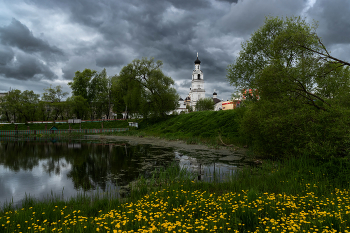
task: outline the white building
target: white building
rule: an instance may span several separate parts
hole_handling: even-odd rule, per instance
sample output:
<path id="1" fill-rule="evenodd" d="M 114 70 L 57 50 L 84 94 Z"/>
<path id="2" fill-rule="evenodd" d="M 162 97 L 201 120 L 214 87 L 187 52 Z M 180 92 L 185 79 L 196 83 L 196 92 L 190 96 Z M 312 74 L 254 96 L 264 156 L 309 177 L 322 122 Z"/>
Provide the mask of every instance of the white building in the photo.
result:
<path id="1" fill-rule="evenodd" d="M 191 86 L 189 94 L 190 102 L 190 107 L 191 105 L 194 109 L 198 100 L 201 99 L 205 98 L 204 80 L 203 73 L 200 69 L 200 65 L 201 61 L 198 58 L 198 52 L 197 54 L 197 58 L 194 63 L 195 63 L 195 68 L 193 71 L 192 75 L 192 79 Z"/>
<path id="2" fill-rule="evenodd" d="M 223 101 L 217 98 L 217 94 L 215 90 L 214 89 L 213 97 L 214 107 L 214 111 L 217 111 L 222 110 L 222 103 Z"/>

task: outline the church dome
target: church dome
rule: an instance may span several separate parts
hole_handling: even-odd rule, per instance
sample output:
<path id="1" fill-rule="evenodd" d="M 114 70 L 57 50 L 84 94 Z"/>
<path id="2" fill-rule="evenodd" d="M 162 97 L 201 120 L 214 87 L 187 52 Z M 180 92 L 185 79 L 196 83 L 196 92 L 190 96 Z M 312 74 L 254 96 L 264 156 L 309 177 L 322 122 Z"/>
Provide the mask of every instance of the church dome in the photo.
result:
<path id="1" fill-rule="evenodd" d="M 198 55 L 197 58 L 194 63 L 196 64 L 200 64 L 202 62 L 198 59 Z"/>
<path id="2" fill-rule="evenodd" d="M 213 95 L 217 95 L 216 91 L 215 93 L 214 91 Z"/>

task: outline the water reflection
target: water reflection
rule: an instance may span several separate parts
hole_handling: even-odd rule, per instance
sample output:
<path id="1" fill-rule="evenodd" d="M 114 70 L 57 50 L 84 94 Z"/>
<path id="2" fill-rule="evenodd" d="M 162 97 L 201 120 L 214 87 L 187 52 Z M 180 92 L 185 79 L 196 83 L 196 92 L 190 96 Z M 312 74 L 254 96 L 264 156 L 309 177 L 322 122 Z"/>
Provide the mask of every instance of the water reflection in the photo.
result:
<path id="1" fill-rule="evenodd" d="M 112 187 L 123 186 L 136 179 L 141 172 L 148 177 L 155 166 L 166 167 L 174 158 L 173 148 L 153 148 L 149 145 L 143 145 L 131 146 L 124 143 L 68 142 L 36 142 L 20 141 L 18 142 L 1 142 L 0 159 L 0 204 L 11 199 L 16 203 L 20 200 L 27 194 L 40 198 L 51 193 L 62 194 L 66 197 L 74 196 L 78 192 L 98 189 L 104 191 Z M 155 156 L 156 154 L 160 154 L 163 156 Z"/>
<path id="2" fill-rule="evenodd" d="M 62 141 L 54 138 L 47 140 L 42 139 L 14 140 L 4 141 L 2 137 L 0 141 L 0 209 L 5 201 L 13 201 L 17 206 L 26 195 L 40 199 L 51 196 L 57 196 L 68 198 L 82 192 L 92 193 L 109 190 L 118 190 L 122 187 L 137 179 L 141 174 L 147 178 L 152 176 L 152 171 L 156 168 L 165 167 L 174 161 L 178 162 L 179 166 L 187 168 L 199 176 L 197 180 L 221 182 L 228 173 L 232 174 L 239 164 L 225 161 L 229 158 L 219 154 L 205 153 L 206 151 L 189 152 L 176 150 L 172 148 L 159 147 L 148 145 L 130 145 L 125 142 L 106 142 L 79 140 L 71 141 Z"/>

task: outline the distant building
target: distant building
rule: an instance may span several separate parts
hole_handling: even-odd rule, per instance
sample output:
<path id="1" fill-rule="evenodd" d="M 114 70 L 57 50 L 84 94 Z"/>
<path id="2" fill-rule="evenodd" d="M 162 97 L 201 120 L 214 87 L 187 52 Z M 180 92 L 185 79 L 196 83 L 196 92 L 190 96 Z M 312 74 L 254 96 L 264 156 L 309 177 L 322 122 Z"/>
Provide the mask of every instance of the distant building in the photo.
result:
<path id="1" fill-rule="evenodd" d="M 177 112 L 179 114 L 183 112 L 185 112 L 185 113 L 189 111 L 186 109 L 186 104 L 185 102 L 181 97 L 178 102 L 179 107 L 174 111 Z"/>
<path id="2" fill-rule="evenodd" d="M 214 89 L 213 97 L 214 107 L 214 111 L 217 111 L 222 110 L 222 100 L 221 100 L 217 98 L 217 94 L 215 90 Z"/>
<path id="3" fill-rule="evenodd" d="M 203 73 L 200 69 L 200 66 L 201 62 L 198 57 L 198 52 L 197 54 L 197 58 L 194 62 L 195 64 L 195 68 L 192 73 L 192 78 L 190 91 L 188 96 L 185 100 L 186 105 L 188 105 L 194 108 L 199 99 L 201 99 L 205 98 L 204 79 Z"/>
<path id="4" fill-rule="evenodd" d="M 8 92 L 0 92 L 0 98 L 8 95 L 10 93 Z"/>

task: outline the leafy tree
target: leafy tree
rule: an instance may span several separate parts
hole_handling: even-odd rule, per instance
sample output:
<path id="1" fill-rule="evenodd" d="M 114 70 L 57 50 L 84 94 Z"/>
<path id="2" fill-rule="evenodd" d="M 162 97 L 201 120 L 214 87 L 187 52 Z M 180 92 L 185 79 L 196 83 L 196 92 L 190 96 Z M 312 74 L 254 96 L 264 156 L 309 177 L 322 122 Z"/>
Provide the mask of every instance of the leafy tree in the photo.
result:
<path id="1" fill-rule="evenodd" d="M 67 118 L 71 118 L 74 116 L 78 119 L 87 119 L 89 116 L 89 106 L 86 99 L 79 95 L 80 96 L 76 96 L 68 97 L 66 102 L 70 109 L 70 111 L 66 113 L 69 117 Z"/>
<path id="2" fill-rule="evenodd" d="M 212 98 L 202 98 L 204 99 L 199 99 L 196 104 L 195 107 L 195 108 L 197 111 L 201 111 L 214 110 L 214 106 L 215 104 Z"/>
<path id="3" fill-rule="evenodd" d="M 91 92 L 90 88 L 91 88 L 90 82 L 92 78 L 96 75 L 97 71 L 88 69 L 86 69 L 82 72 L 79 71 L 75 72 L 75 76 L 73 79 L 73 81 L 68 83 L 72 90 L 72 94 L 75 96 L 81 96 L 89 102 L 91 101 L 90 98 L 91 95 L 89 95 Z"/>
<path id="4" fill-rule="evenodd" d="M 50 87 L 45 89 L 44 88 L 45 92 L 43 94 L 42 99 L 43 101 L 52 102 L 61 102 L 63 98 L 67 96 L 68 94 L 68 92 L 63 92 L 62 87 L 59 85 L 52 88 L 50 84 Z"/>
<path id="5" fill-rule="evenodd" d="M 117 85 L 112 89 L 121 91 L 120 95 L 122 95 L 122 101 L 120 97 L 118 109 L 127 109 L 128 112 L 136 112 L 145 117 L 152 116 L 156 117 L 160 116 L 164 116 L 169 112 L 177 108 L 179 96 L 176 91 L 172 86 L 174 82 L 171 78 L 164 75 L 161 69 L 162 63 L 161 61 L 154 62 L 153 58 L 150 59 L 144 58 L 141 60 L 137 59 L 121 69 L 119 76 L 113 84 L 113 85 Z"/>
<path id="6" fill-rule="evenodd" d="M 90 105 L 91 107 L 91 112 L 95 115 L 93 116 L 99 118 L 103 115 L 107 115 L 106 116 L 108 120 L 110 118 L 111 100 L 111 80 L 107 75 L 106 69 L 103 69 L 100 73 L 95 76 L 91 81 L 89 91 L 89 98 L 91 101 Z"/>
<path id="7" fill-rule="evenodd" d="M 348 102 L 350 90 L 349 79 L 350 75 L 349 68 L 343 63 L 331 61 L 319 56 L 327 51 L 315 34 L 316 26 L 310 25 L 299 17 L 283 18 L 267 17 L 263 26 L 254 33 L 248 41 L 242 44 L 242 49 L 236 61 L 228 67 L 227 77 L 230 83 L 239 89 L 256 89 L 260 96 L 259 100 L 248 105 L 241 123 L 241 134 L 249 145 L 253 146 L 254 150 L 263 155 L 273 156 L 290 154 L 326 157 L 333 156 L 342 156 L 349 153 L 348 148 L 349 129 L 350 122 L 347 117 L 349 113 Z"/>
<path id="8" fill-rule="evenodd" d="M 28 90 L 22 92 L 19 90 L 11 90 L 8 94 L 1 99 L 1 109 L 5 116 L 8 121 L 12 120 L 15 122 L 32 121 L 36 119 L 36 115 L 38 110 L 38 106 L 39 100 L 40 95 Z"/>
<path id="9" fill-rule="evenodd" d="M 141 97 L 142 95 L 142 88 L 141 84 L 125 73 L 121 76 L 115 76 L 112 80 L 112 90 L 114 102 L 113 108 L 115 112 L 126 112 L 128 118 L 130 114 L 135 116 L 141 112 L 143 100 Z"/>
<path id="10" fill-rule="evenodd" d="M 45 104 L 45 108 L 47 115 L 47 119 L 52 116 L 53 120 L 57 120 L 60 115 L 63 120 L 63 116 L 62 114 L 66 107 L 68 107 L 65 102 L 61 102 L 64 97 L 68 95 L 68 92 L 63 92 L 62 87 L 59 85 L 53 88 L 52 89 L 51 84 L 49 88 L 44 89 L 45 91 L 43 94 L 42 99 L 44 106 Z"/>
<path id="11" fill-rule="evenodd" d="M 112 106 L 111 93 L 111 80 L 107 74 L 106 69 L 103 69 L 99 74 L 97 71 L 86 69 L 83 72 L 77 71 L 74 78 L 73 77 L 73 82 L 68 83 L 72 89 L 73 96 L 80 96 L 87 101 L 87 103 L 90 109 L 91 118 L 101 118 L 104 114 L 108 118 L 110 118 L 110 110 Z"/>

